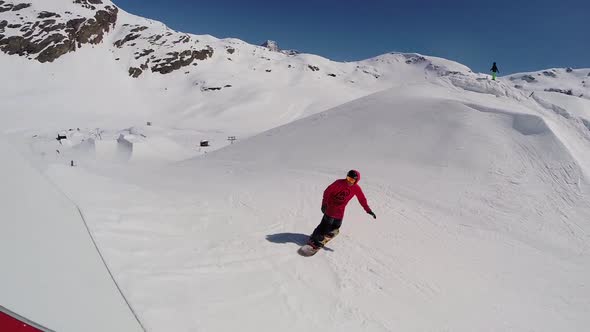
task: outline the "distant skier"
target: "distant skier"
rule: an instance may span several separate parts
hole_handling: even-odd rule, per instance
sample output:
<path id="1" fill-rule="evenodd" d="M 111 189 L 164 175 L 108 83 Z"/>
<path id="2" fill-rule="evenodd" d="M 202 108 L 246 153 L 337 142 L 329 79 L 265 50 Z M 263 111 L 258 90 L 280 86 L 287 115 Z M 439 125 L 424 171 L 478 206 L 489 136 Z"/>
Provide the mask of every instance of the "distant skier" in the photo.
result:
<path id="1" fill-rule="evenodd" d="M 321 210 L 324 215 L 320 223 L 315 229 L 310 237 L 308 244 L 316 250 L 319 250 L 329 240 L 337 235 L 343 219 L 345 208 L 348 203 L 355 195 L 365 211 L 376 219 L 376 215 L 368 206 L 367 201 L 361 188 L 358 184 L 360 180 L 360 173 L 355 170 L 350 170 L 345 179 L 341 179 L 337 180 L 325 189 L 321 206 Z"/>
<path id="2" fill-rule="evenodd" d="M 495 80 L 496 78 L 497 73 L 499 73 L 499 70 L 496 64 L 496 62 L 493 62 L 493 65 L 491 69 L 490 69 L 492 73 L 492 80 Z"/>

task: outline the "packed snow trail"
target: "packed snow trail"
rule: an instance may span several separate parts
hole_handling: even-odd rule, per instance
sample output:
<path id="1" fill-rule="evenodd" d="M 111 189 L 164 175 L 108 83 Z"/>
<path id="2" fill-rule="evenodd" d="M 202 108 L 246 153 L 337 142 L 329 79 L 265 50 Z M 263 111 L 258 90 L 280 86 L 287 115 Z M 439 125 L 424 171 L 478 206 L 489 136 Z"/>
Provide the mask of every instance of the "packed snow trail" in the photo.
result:
<path id="1" fill-rule="evenodd" d="M 312 325 L 322 329 L 348 331 L 441 330 L 466 331 L 578 330 L 590 324 L 587 314 L 590 304 L 587 281 L 590 274 L 588 186 L 580 166 L 550 126 L 534 125 L 544 117 L 515 106 L 511 98 L 495 103 L 494 112 L 466 97 L 450 94 L 437 87 L 427 85 L 380 93 L 275 129 L 199 158 L 154 171 L 131 165 L 69 167 L 52 165 L 47 171 L 81 206 L 111 267 L 149 330 L 271 330 L 298 331 Z M 351 168 L 358 168 L 364 175 L 361 185 L 378 219 L 369 218 L 354 199 L 349 204 L 340 235 L 313 258 L 302 258 L 295 252 L 321 219 L 320 204 L 324 188 Z"/>

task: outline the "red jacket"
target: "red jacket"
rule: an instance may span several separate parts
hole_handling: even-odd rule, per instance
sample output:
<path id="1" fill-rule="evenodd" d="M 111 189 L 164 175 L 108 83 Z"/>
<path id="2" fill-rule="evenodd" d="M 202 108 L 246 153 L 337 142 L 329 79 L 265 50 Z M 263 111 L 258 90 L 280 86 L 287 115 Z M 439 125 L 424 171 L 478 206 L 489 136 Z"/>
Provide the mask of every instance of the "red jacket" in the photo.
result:
<path id="1" fill-rule="evenodd" d="M 371 210 L 367 203 L 367 201 L 361 188 L 358 184 L 360 180 L 360 174 L 357 170 L 358 178 L 355 184 L 350 187 L 346 179 L 341 179 L 337 180 L 327 187 L 323 195 L 322 206 L 326 206 L 325 214 L 332 218 L 343 219 L 345 208 L 348 202 L 355 196 L 357 196 L 358 201 L 367 213 L 371 212 Z"/>

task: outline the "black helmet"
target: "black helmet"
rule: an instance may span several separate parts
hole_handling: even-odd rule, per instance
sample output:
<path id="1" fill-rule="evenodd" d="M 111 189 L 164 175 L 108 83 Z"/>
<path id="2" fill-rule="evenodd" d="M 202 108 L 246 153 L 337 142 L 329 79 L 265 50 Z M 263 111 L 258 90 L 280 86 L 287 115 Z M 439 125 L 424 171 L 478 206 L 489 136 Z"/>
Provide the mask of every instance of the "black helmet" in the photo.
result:
<path id="1" fill-rule="evenodd" d="M 358 180 L 358 173 L 354 170 L 350 170 L 347 174 L 347 176 L 352 178 L 353 179 Z"/>

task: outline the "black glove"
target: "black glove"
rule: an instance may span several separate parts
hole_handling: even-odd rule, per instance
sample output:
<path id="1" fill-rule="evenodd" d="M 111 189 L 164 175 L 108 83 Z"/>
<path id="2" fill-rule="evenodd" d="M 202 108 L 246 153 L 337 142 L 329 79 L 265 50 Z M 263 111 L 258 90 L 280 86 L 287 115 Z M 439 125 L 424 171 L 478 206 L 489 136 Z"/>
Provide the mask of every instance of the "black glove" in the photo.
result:
<path id="1" fill-rule="evenodd" d="M 374 212 L 372 211 L 368 211 L 370 212 L 366 212 L 371 215 L 372 215 L 375 220 L 376 218 L 376 216 Z"/>
<path id="2" fill-rule="evenodd" d="M 322 205 L 321 208 L 321 212 L 324 213 L 325 213 L 327 207 L 325 206 L 327 205 Z"/>

